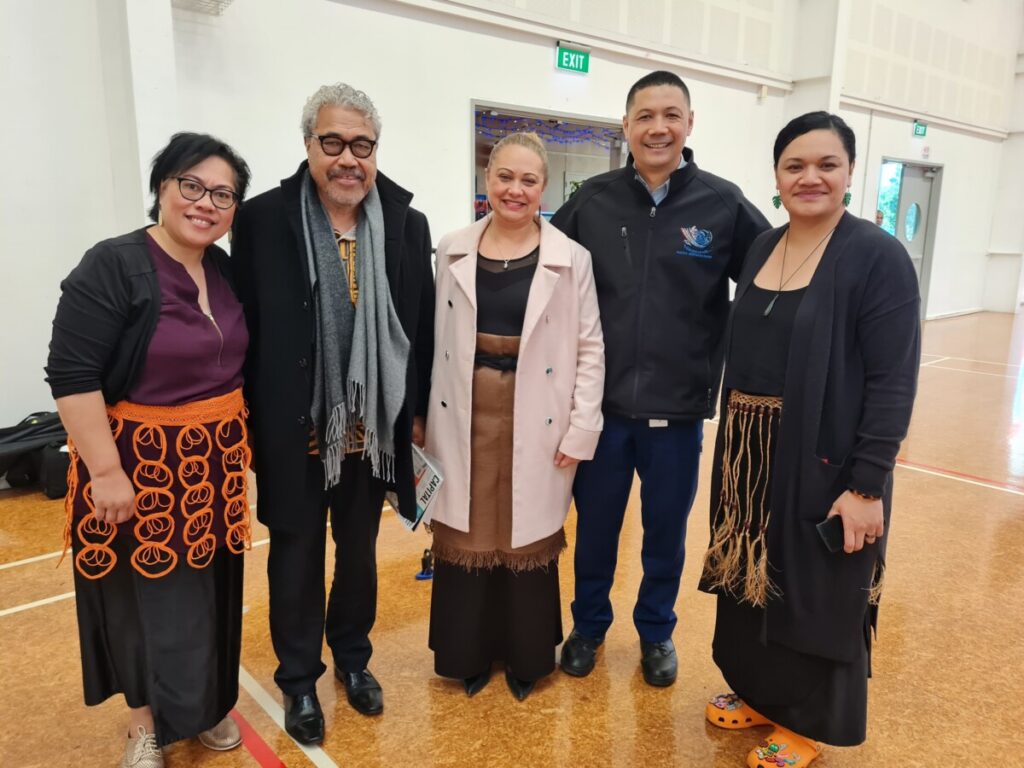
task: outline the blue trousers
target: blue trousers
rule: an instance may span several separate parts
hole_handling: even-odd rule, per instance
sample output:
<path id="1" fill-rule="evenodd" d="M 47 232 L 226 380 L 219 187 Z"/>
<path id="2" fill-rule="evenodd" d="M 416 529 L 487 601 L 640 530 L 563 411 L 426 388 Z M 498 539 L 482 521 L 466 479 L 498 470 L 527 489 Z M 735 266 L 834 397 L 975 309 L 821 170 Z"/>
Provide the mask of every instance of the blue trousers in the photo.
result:
<path id="1" fill-rule="evenodd" d="M 605 414 L 604 428 L 594 458 L 579 465 L 573 490 L 577 513 L 577 527 L 575 547 L 575 598 L 571 606 L 576 630 L 585 637 L 602 640 L 614 617 L 609 597 L 617 561 L 619 537 L 635 471 L 641 481 L 642 555 L 643 576 L 632 616 L 641 640 L 657 643 L 671 638 L 677 620 L 674 608 L 684 562 L 686 523 L 696 492 L 704 422 L 670 422 L 668 426 L 652 427 L 648 421 Z"/>

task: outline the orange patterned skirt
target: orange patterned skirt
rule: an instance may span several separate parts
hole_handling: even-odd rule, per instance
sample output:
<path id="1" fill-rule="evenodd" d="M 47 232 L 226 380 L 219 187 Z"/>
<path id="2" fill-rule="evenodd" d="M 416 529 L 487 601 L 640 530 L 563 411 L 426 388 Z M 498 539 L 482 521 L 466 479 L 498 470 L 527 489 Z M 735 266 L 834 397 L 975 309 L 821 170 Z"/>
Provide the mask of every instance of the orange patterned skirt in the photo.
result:
<path id="1" fill-rule="evenodd" d="M 245 420 L 247 412 L 240 389 L 224 395 L 175 406 L 140 405 L 123 401 L 107 408 L 111 428 L 123 467 L 136 488 L 136 512 L 133 519 L 118 525 L 95 520 L 88 470 L 71 441 L 64 537 L 65 553 L 75 536 L 75 569 L 88 579 L 100 579 L 113 569 L 118 559 L 111 544 L 117 536 L 135 537 L 139 544 L 132 552 L 131 564 L 139 574 L 156 579 L 172 571 L 182 559 L 192 568 L 204 568 L 212 562 L 216 550 L 224 546 L 237 555 L 250 547 L 250 518 L 247 494 L 250 457 Z"/>

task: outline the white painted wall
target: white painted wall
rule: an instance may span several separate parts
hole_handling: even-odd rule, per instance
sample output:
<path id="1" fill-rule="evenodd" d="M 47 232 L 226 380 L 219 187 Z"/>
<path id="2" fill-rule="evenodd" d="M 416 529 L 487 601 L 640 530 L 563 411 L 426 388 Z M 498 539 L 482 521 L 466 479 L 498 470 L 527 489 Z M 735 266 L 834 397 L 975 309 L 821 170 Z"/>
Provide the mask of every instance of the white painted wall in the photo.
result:
<path id="1" fill-rule="evenodd" d="M 979 310 L 982 306 L 996 185 L 1003 157 L 1003 143 L 993 138 L 983 138 L 935 125 L 930 125 L 925 139 L 913 137 L 912 120 L 845 107 L 840 113 L 858 137 L 858 157 L 851 210 L 864 218 L 873 218 L 878 191 L 879 172 L 883 158 L 943 166 L 943 172 L 934 250 L 928 294 L 927 314 L 929 318 Z M 921 153 L 926 145 L 930 150 L 929 159 L 923 159 Z"/>
<path id="2" fill-rule="evenodd" d="M 0 2 L 0 102 L 5 116 L 0 124 L 0 162 L 5 178 L 0 191 L 0 426 L 13 424 L 31 411 L 54 408 L 43 380 L 51 324 L 59 292 L 59 282 L 94 242 L 123 231 L 131 210 L 136 209 L 137 171 L 130 148 L 127 163 L 121 153 L 128 142 L 123 121 L 128 112 L 115 92 L 118 85 L 103 44 L 117 35 L 116 21 L 98 7 L 102 0 L 54 0 L 46 3 Z M 112 74 L 110 101 L 103 77 Z"/>
<path id="3" fill-rule="evenodd" d="M 182 122 L 217 133 L 241 151 L 254 169 L 253 194 L 266 189 L 293 172 L 304 156 L 299 120 L 304 99 L 323 83 L 342 79 L 368 92 L 384 119 L 378 167 L 415 194 L 414 204 L 427 214 L 435 243 L 446 232 L 469 223 L 473 190 L 472 99 L 538 111 L 562 112 L 616 121 L 621 119 L 628 87 L 652 68 L 645 60 L 593 53 L 588 77 L 554 70 L 553 40 L 514 31 L 496 35 L 495 27 L 394 3 L 355 4 L 300 0 L 285 4 L 269 0 L 247 0 L 233 4 L 218 18 L 175 12 L 175 44 Z M 771 142 L 781 119 L 782 97 L 773 95 L 759 102 L 756 86 L 713 83 L 682 74 L 690 87 L 696 118 L 691 141 L 698 164 L 741 185 L 755 201 L 767 209 L 773 189 L 770 173 Z"/>

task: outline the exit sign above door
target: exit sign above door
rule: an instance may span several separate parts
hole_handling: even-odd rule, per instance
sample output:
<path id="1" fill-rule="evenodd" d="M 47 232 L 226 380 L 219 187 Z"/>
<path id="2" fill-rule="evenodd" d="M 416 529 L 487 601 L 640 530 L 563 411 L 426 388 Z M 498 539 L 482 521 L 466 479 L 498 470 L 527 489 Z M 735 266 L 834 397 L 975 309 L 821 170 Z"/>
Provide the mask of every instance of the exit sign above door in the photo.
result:
<path id="1" fill-rule="evenodd" d="M 590 52 L 584 47 L 562 41 L 559 41 L 556 50 L 556 68 L 563 70 L 586 74 L 589 72 L 589 62 Z"/>
<path id="2" fill-rule="evenodd" d="M 916 137 L 922 137 L 926 136 L 927 132 L 927 124 L 915 121 L 913 125 L 913 135 Z"/>

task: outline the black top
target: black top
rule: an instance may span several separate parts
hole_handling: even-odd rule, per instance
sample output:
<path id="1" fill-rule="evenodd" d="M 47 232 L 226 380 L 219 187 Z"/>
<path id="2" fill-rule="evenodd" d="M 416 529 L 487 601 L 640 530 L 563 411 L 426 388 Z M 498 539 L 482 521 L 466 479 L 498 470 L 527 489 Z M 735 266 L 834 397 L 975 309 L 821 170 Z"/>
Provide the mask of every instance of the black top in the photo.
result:
<path id="1" fill-rule="evenodd" d="M 781 397 L 783 393 L 789 349 L 796 313 L 807 287 L 779 292 L 751 284 L 750 289 L 737 301 L 733 313 L 729 358 L 726 362 L 724 382 L 727 389 L 735 389 L 750 394 Z M 767 317 L 764 311 L 775 300 Z"/>
<path id="2" fill-rule="evenodd" d="M 539 245 L 526 255 L 513 260 L 492 259 L 478 253 L 476 280 L 477 304 L 477 332 L 486 334 L 516 337 L 521 335 L 530 288 L 539 258 Z M 477 354 L 475 358 L 476 364 L 503 370 L 516 370 L 516 357 Z"/>
<path id="3" fill-rule="evenodd" d="M 628 418 L 695 420 L 712 416 L 715 409 L 715 392 L 721 379 L 723 336 L 730 305 L 729 280 L 737 280 L 750 245 L 760 233 L 770 228 L 766 219 L 735 185 L 698 168 L 690 148 L 682 150 L 687 165 L 671 174 L 668 195 L 656 206 L 632 164 L 590 178 L 556 213 L 550 222 L 590 251 L 604 337 L 606 369 L 602 410 Z"/>
<path id="4" fill-rule="evenodd" d="M 124 399 L 138 379 L 146 359 L 146 354 L 160 316 L 161 292 L 156 270 L 149 250 L 146 227 L 121 236 L 102 241 L 91 248 L 61 284 L 61 295 L 54 320 L 45 377 L 54 398 L 101 390 L 106 403 L 113 404 Z M 227 254 L 212 244 L 205 252 L 220 273 L 232 284 Z"/>

